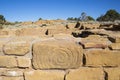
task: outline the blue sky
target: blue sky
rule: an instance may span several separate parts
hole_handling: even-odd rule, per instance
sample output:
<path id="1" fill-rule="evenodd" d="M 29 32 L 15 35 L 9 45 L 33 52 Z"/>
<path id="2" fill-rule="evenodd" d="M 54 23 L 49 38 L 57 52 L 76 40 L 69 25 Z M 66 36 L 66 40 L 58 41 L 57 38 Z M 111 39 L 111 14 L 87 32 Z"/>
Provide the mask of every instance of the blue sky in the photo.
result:
<path id="1" fill-rule="evenodd" d="M 106 11 L 110 9 L 114 9 L 118 11 L 119 13 L 120 11 L 120 0 L 0 0 L 0 14 L 4 15 L 6 19 L 6 20 L 11 21 L 35 21 L 39 19 L 40 17 L 44 19 L 65 19 L 69 17 L 78 17 L 80 16 L 82 12 L 86 12 L 87 14 L 88 15 L 93 17 L 96 18 L 102 14 L 105 14 Z"/>

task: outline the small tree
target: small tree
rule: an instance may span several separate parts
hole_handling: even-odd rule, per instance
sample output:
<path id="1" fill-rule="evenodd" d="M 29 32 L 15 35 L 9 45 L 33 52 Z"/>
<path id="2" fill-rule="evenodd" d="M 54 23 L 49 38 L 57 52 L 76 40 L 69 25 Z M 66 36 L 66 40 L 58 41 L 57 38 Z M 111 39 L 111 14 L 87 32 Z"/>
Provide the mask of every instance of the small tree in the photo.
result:
<path id="1" fill-rule="evenodd" d="M 76 18 L 70 17 L 68 17 L 67 20 L 79 21 L 78 20 L 78 18 L 74 17 Z"/>
<path id="2" fill-rule="evenodd" d="M 95 20 L 99 21 L 103 21 L 104 19 L 103 20 L 104 16 L 105 15 L 102 15 Z"/>
<path id="3" fill-rule="evenodd" d="M 85 12 L 82 12 L 81 15 L 80 19 L 81 17 L 81 21 L 87 21 L 88 20 L 87 15 Z"/>
<path id="4" fill-rule="evenodd" d="M 95 19 L 93 17 L 89 16 L 87 16 L 89 22 L 90 21 L 95 21 Z"/>
<path id="5" fill-rule="evenodd" d="M 39 20 L 44 20 L 41 18 L 39 18 Z"/>
<path id="6" fill-rule="evenodd" d="M 107 11 L 106 14 L 101 16 L 97 18 L 97 21 L 111 21 L 120 20 L 120 14 L 115 10 L 111 9 Z"/>
<path id="7" fill-rule="evenodd" d="M 4 16 L 2 15 L 0 15 L 0 24 L 4 24 L 6 21 Z"/>

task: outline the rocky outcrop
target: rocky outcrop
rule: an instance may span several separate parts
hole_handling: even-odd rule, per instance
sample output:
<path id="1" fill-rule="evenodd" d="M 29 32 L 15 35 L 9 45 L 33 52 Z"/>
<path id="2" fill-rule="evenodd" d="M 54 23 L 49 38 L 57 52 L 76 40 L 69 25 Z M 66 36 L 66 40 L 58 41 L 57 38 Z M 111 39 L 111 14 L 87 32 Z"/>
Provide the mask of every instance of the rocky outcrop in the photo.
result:
<path id="1" fill-rule="evenodd" d="M 94 22 L 90 23 L 84 22 L 77 22 L 79 23 L 73 22 L 62 21 L 60 20 L 56 21 L 52 21 L 46 20 L 48 21 L 38 21 L 38 23 L 34 22 L 27 22 L 17 25 L 19 27 L 14 29 L 8 29 L 12 27 L 10 27 L 5 29 L 1 29 L 0 32 L 0 80 L 120 80 L 120 37 L 119 33 L 120 34 L 119 30 L 112 30 L 114 25 L 120 25 L 118 24 L 111 24 L 109 25 L 113 25 L 109 27 L 103 24 L 102 26 L 98 23 Z M 29 26 L 27 25 L 31 26 L 33 27 L 27 27 Z"/>

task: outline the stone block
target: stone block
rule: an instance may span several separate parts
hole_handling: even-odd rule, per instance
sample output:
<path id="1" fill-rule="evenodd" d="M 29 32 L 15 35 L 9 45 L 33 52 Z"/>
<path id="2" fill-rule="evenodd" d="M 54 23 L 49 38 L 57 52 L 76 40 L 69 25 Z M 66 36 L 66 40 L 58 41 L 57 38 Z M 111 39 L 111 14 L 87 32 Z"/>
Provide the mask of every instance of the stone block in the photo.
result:
<path id="1" fill-rule="evenodd" d="M 0 67 L 17 67 L 17 62 L 15 58 L 16 57 L 10 56 L 0 56 Z"/>
<path id="2" fill-rule="evenodd" d="M 113 50 L 120 50 L 120 43 L 114 43 L 110 45 L 109 48 Z"/>
<path id="3" fill-rule="evenodd" d="M 25 80 L 64 80 L 64 74 L 66 74 L 62 71 L 43 71 L 39 70 L 35 70 L 33 71 L 27 71 L 23 74 L 25 74 L 24 77 L 25 75 Z"/>
<path id="4" fill-rule="evenodd" d="M 104 75 L 105 77 L 103 70 L 99 68 L 86 68 L 88 67 L 81 68 L 83 67 L 80 68 L 75 70 L 71 70 L 66 76 L 66 80 L 104 80 Z"/>
<path id="5" fill-rule="evenodd" d="M 107 77 L 108 79 L 106 80 L 120 80 L 120 68 L 105 68 L 106 74 L 107 72 Z"/>
<path id="6" fill-rule="evenodd" d="M 85 49 L 92 48 L 103 48 L 101 49 L 107 48 L 107 45 L 99 43 L 100 42 L 96 43 L 92 42 L 86 42 L 88 43 L 83 43 L 83 45 Z"/>
<path id="7" fill-rule="evenodd" d="M 100 66 L 98 67 L 103 66 L 109 66 L 107 67 L 112 66 L 120 66 L 120 57 L 119 59 L 120 55 L 120 51 L 116 51 L 102 50 L 89 50 L 85 53 L 86 61 L 86 66 L 94 66 L 95 67 Z"/>
<path id="8" fill-rule="evenodd" d="M 24 67 L 22 68 L 26 67 L 30 67 L 31 65 L 31 59 L 30 58 L 22 57 L 17 57 L 18 65 L 18 67 Z"/>
<path id="9" fill-rule="evenodd" d="M 15 35 L 20 36 L 38 36 L 45 35 L 46 29 L 42 28 L 22 28 L 21 30 L 17 30 L 16 32 L 17 34 Z"/>
<path id="10" fill-rule="evenodd" d="M 102 44 L 109 44 L 110 42 L 107 37 L 105 37 L 98 35 L 89 35 L 88 37 L 84 38 L 83 38 L 80 40 L 84 43 L 88 42 L 92 42 Z"/>
<path id="11" fill-rule="evenodd" d="M 4 49 L 4 53 L 8 55 L 23 55 L 27 54 L 30 50 L 30 44 L 28 42 L 24 41 L 14 41 L 16 42 L 13 41 L 11 42 L 10 42 L 6 44 L 5 43 Z"/>
<path id="12" fill-rule="evenodd" d="M 11 39 L 9 38 L 8 38 L 4 37 L 6 38 L 3 37 L 1 38 L 0 39 L 0 54 L 3 53 L 3 48 L 4 44 L 5 44 Z"/>
<path id="13" fill-rule="evenodd" d="M 116 43 L 120 43 L 120 37 L 117 37 L 115 40 Z"/>
<path id="14" fill-rule="evenodd" d="M 23 72 L 19 70 L 5 70 L 2 74 L 2 76 L 13 77 L 18 77 L 23 76 Z"/>
<path id="15" fill-rule="evenodd" d="M 68 23 L 66 27 L 68 27 L 68 29 L 74 29 L 77 23 Z"/>
<path id="16" fill-rule="evenodd" d="M 4 68 L 0 68 L 0 77 L 5 70 Z"/>
<path id="17" fill-rule="evenodd" d="M 24 78 L 22 77 L 2 77 L 2 80 L 24 80 Z"/>
<path id="18" fill-rule="evenodd" d="M 34 43 L 33 46 L 33 65 L 35 69 L 64 69 L 73 68 L 77 68 L 82 65 L 83 50 L 81 46 L 76 44 L 77 43 L 67 40 L 54 40 L 50 39 L 52 40 L 47 40 Z"/>

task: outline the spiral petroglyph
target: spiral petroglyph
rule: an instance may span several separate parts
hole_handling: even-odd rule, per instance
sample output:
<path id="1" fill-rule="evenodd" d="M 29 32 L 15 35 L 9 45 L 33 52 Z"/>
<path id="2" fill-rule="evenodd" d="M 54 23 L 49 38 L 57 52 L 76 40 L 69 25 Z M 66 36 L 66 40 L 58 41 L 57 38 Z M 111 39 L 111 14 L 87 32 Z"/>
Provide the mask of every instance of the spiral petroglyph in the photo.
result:
<path id="1" fill-rule="evenodd" d="M 77 68 L 82 65 L 82 54 L 83 56 L 82 52 L 83 54 L 82 48 L 81 46 L 76 44 L 73 42 L 69 41 L 65 41 L 53 40 L 50 41 L 46 40 L 48 41 L 43 41 L 35 43 L 33 46 L 33 64 L 34 68 L 39 69 L 62 69 L 73 68 Z"/>

